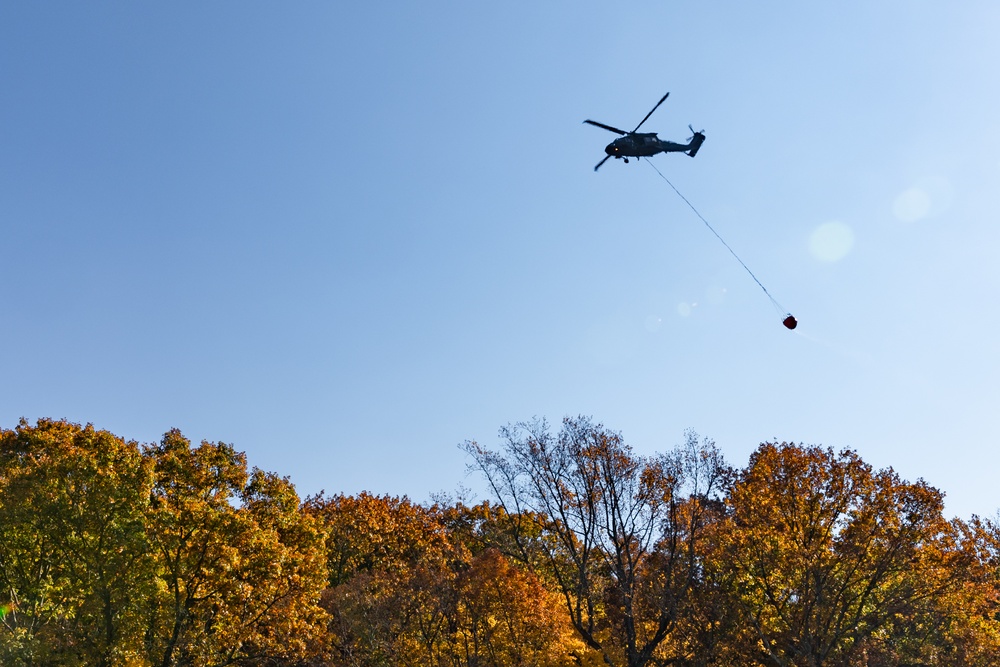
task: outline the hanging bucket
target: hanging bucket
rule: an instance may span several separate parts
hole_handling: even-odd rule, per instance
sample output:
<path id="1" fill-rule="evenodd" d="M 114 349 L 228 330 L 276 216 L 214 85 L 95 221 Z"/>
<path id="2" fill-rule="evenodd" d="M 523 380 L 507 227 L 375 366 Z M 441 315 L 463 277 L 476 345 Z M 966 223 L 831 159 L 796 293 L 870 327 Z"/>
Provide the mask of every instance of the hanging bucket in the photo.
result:
<path id="1" fill-rule="evenodd" d="M 790 330 L 794 330 L 797 325 L 797 320 L 793 315 L 789 314 L 783 321 L 784 326 Z"/>

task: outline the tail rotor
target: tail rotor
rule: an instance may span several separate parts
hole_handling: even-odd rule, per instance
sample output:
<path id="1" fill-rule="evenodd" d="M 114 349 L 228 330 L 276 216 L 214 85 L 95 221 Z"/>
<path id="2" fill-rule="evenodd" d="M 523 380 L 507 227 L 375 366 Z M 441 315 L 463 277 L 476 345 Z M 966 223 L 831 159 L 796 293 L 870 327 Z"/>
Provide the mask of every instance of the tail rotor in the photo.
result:
<path id="1" fill-rule="evenodd" d="M 686 153 L 691 157 L 695 157 L 698 151 L 705 140 L 704 130 L 699 131 L 695 131 L 690 123 L 688 126 L 693 135 L 688 140 L 690 149 Z"/>

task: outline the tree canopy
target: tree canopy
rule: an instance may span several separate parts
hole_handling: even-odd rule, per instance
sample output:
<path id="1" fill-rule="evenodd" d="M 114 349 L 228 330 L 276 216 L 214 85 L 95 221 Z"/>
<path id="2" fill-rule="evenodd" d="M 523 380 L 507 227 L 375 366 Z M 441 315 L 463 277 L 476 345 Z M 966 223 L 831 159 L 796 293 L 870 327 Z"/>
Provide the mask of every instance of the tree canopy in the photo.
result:
<path id="1" fill-rule="evenodd" d="M 942 493 L 922 480 L 906 481 L 891 469 L 875 470 L 854 451 L 772 442 L 760 444 L 743 469 L 728 464 L 714 443 L 692 432 L 665 453 L 638 453 L 621 434 L 585 417 L 566 418 L 556 432 L 542 419 L 501 428 L 499 448 L 463 443 L 471 468 L 482 475 L 491 497 L 476 503 L 443 497 L 424 504 L 400 496 L 321 494 L 301 500 L 290 479 L 249 466 L 245 455 L 226 443 L 193 443 L 173 429 L 157 443 L 139 444 L 87 425 L 45 419 L 0 431 L 0 664 L 19 666 L 120 666 L 553 667 L 739 666 L 808 667 L 1000 666 L 1000 526 L 994 519 L 945 519 Z"/>

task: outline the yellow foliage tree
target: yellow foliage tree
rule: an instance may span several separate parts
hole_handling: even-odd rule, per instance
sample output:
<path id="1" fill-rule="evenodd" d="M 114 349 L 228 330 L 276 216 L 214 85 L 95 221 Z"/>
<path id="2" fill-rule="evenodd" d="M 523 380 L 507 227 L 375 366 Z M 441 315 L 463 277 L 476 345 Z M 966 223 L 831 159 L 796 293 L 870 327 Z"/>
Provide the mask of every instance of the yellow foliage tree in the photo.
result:
<path id="1" fill-rule="evenodd" d="M 226 444 L 204 442 L 196 448 L 176 430 L 168 432 L 160 443 L 146 452 L 155 464 L 156 477 L 148 519 L 149 537 L 157 558 L 159 594 L 152 599 L 147 630 L 150 662 L 160 666 L 189 665 L 268 664 L 276 660 L 289 661 L 315 655 L 325 635 L 326 615 L 318 604 L 327 576 L 323 547 L 325 536 L 321 522 L 300 510 L 298 498 L 288 481 L 255 469 L 248 473 L 245 456 Z"/>
<path id="2" fill-rule="evenodd" d="M 779 667 L 850 667 L 863 661 L 865 654 L 900 641 L 906 622 L 927 613 L 942 596 L 953 594 L 962 584 L 961 571 L 963 556 L 948 542 L 953 528 L 942 516 L 942 494 L 922 481 L 907 483 L 890 470 L 875 471 L 853 452 L 766 442 L 759 447 L 731 490 L 728 500 L 731 515 L 725 527 L 722 550 L 709 562 L 727 577 L 734 609 L 740 612 L 742 636 L 733 638 L 747 661 Z"/>

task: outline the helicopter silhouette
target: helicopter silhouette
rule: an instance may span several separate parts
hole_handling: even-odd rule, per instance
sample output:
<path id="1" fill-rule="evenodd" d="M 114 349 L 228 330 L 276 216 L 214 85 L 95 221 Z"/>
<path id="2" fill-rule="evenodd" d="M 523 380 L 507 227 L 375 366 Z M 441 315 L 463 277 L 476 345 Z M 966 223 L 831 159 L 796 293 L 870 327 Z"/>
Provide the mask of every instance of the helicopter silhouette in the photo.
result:
<path id="1" fill-rule="evenodd" d="M 694 131 L 692 125 L 688 126 L 693 134 L 688 143 L 684 144 L 661 140 L 657 137 L 657 133 L 638 133 L 637 131 L 660 105 L 666 100 L 670 93 L 668 91 L 653 108 L 630 133 L 611 126 L 588 119 L 582 122 L 613 132 L 622 136 L 605 147 L 606 156 L 594 168 L 595 173 L 609 158 L 624 159 L 625 164 L 629 162 L 628 157 L 647 157 L 662 152 L 686 152 L 690 157 L 694 157 L 705 140 L 703 131 Z"/>

